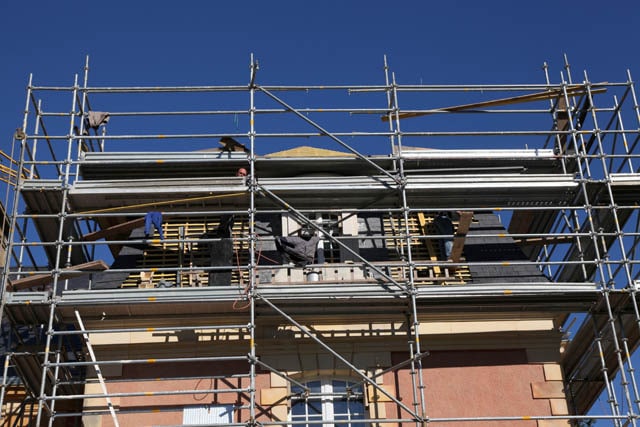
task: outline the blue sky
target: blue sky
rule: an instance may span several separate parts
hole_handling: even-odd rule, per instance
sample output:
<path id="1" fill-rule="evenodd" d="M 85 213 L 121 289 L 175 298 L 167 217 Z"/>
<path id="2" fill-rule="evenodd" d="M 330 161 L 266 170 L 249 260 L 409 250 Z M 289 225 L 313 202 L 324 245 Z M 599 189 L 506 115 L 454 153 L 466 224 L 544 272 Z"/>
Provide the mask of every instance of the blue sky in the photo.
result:
<path id="1" fill-rule="evenodd" d="M 582 70 L 587 69 L 591 81 L 625 81 L 627 68 L 637 80 L 640 76 L 640 57 L 638 51 L 640 4 L 637 0 L 560 2 L 554 0 L 520 1 L 433 1 L 327 0 L 319 2 L 301 1 L 175 1 L 113 0 L 108 2 L 76 1 L 0 1 L 0 148 L 8 153 L 14 130 L 22 124 L 27 81 L 31 72 L 37 85 L 72 85 L 75 73 L 81 74 L 87 54 L 90 58 L 90 86 L 219 85 L 248 84 L 250 53 L 261 62 L 257 81 L 263 85 L 384 84 L 383 56 L 386 55 L 399 84 L 545 83 L 541 64 L 548 62 L 552 80 L 558 82 L 563 66 L 563 54 L 568 54 L 575 80 L 581 80 Z"/>
<path id="2" fill-rule="evenodd" d="M 21 124 L 29 72 L 34 74 L 34 83 L 42 85 L 72 85 L 74 73 L 81 73 L 86 55 L 90 56 L 90 85 L 192 85 L 247 84 L 249 76 L 248 65 L 251 52 L 260 62 L 259 83 L 266 84 L 382 84 L 384 77 L 382 69 L 383 55 L 387 55 L 390 67 L 399 83 L 544 83 L 542 63 L 548 61 L 552 78 L 557 82 L 563 66 L 563 54 L 567 53 L 575 78 L 586 68 L 592 81 L 625 81 L 627 67 L 640 76 L 640 61 L 637 46 L 640 3 L 631 0 L 607 3 L 589 0 L 578 3 L 549 1 L 522 2 L 506 1 L 336 1 L 311 2 L 289 1 L 185 1 L 180 3 L 165 1 L 56 2 L 35 0 L 30 2 L 6 1 L 0 4 L 0 145 L 6 151 L 15 128 Z"/>

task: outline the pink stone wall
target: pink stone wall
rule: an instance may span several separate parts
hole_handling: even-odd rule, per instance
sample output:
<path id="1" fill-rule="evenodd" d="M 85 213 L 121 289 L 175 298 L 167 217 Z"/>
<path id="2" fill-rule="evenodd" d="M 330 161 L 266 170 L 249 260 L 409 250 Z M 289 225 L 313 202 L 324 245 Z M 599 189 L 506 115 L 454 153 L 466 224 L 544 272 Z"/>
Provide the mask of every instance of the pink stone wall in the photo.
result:
<path id="1" fill-rule="evenodd" d="M 545 381 L 542 364 L 527 364 L 525 351 L 516 350 L 475 351 L 435 351 L 423 359 L 423 383 L 425 387 L 426 415 L 430 418 L 454 418 L 471 417 L 551 415 L 549 401 L 545 399 L 532 399 L 531 382 Z M 385 378 L 385 383 L 396 383 L 396 391 L 406 406 L 413 407 L 412 386 L 408 368 L 396 373 L 390 373 Z M 437 427 L 506 426 L 533 427 L 537 425 L 536 421 L 527 420 L 507 421 L 464 422 L 431 422 L 430 426 Z M 407 415 L 398 411 L 395 404 L 387 404 L 387 417 L 395 413 L 398 417 Z M 406 360 L 407 354 L 394 354 L 395 363 Z"/>

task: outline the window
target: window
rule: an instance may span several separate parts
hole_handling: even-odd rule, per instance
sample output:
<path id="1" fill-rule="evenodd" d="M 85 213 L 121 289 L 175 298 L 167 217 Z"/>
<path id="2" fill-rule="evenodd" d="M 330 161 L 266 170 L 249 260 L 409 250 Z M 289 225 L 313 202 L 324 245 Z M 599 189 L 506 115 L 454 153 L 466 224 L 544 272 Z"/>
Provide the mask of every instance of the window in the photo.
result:
<path id="1" fill-rule="evenodd" d="M 183 424 L 196 425 L 228 424 L 233 422 L 233 405 L 200 405 L 196 406 L 185 407 L 183 413 Z"/>
<path id="2" fill-rule="evenodd" d="M 341 247 L 335 242 L 321 235 L 322 240 L 319 245 L 321 249 L 320 253 L 323 259 L 317 259 L 318 263 L 337 263 L 341 261 L 340 252 Z M 325 232 L 334 237 L 340 236 L 342 233 L 340 221 L 340 216 L 335 214 L 317 214 L 316 222 L 322 227 Z"/>
<path id="3" fill-rule="evenodd" d="M 365 412 L 362 386 L 351 387 L 351 383 L 341 380 L 316 380 L 305 384 L 309 389 L 308 395 L 304 395 L 302 387 L 292 385 L 291 421 L 316 421 L 325 420 L 334 422 L 322 424 L 323 426 L 346 427 L 364 427 L 365 423 L 354 422 L 354 420 L 361 420 L 365 418 Z M 309 427 L 319 426 L 321 424 L 305 424 Z"/>

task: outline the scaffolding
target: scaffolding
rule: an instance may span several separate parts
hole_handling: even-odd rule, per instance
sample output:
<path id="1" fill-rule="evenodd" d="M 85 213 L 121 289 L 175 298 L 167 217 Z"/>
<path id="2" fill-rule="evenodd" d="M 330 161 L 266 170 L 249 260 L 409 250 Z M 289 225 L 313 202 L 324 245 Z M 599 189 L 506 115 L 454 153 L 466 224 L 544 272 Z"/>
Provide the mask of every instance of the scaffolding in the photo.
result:
<path id="1" fill-rule="evenodd" d="M 632 355 L 640 340 L 640 314 L 636 297 L 640 284 L 638 263 L 640 175 L 636 167 L 640 137 L 640 111 L 630 71 L 622 82 L 591 82 L 586 72 L 576 84 L 567 61 L 556 84 L 545 67 L 541 84 L 400 85 L 384 60 L 382 85 L 271 86 L 259 84 L 258 63 L 251 57 L 248 83 L 234 86 L 117 87 L 89 85 L 89 61 L 70 87 L 39 86 L 29 79 L 23 123 L 12 140 L 21 177 L 7 187 L 8 247 L 3 274 L 2 317 L 6 351 L 1 401 L 5 406 L 18 383 L 25 391 L 3 415 L 6 425 L 88 425 L 89 417 L 108 417 L 114 426 L 131 416 L 177 411 L 166 401 L 193 394 L 239 396 L 230 425 L 308 425 L 331 421 L 321 418 L 299 420 L 274 410 L 323 397 L 306 383 L 305 371 L 330 371 L 350 380 L 340 398 L 367 400 L 369 412 L 351 423 L 374 425 L 382 423 L 486 425 L 568 421 L 575 426 L 603 419 L 616 426 L 637 425 L 640 400 Z M 568 413 L 485 414 L 481 416 L 433 416 L 423 369 L 433 343 L 420 341 L 435 318 L 484 318 L 485 313 L 508 321 L 526 315 L 552 318 L 563 345 L 560 363 Z M 317 237 L 323 262 L 299 265 L 277 258 L 275 235 L 295 236 L 303 229 Z M 401 359 L 375 363 L 374 349 L 360 357 L 351 343 L 358 333 L 370 342 L 383 339 L 406 346 Z M 406 371 L 411 400 L 384 386 L 383 376 Z M 292 356 L 281 342 L 300 346 L 298 357 L 313 345 L 317 362 L 279 361 L 279 355 Z M 151 368 L 164 372 L 180 366 L 171 389 L 156 389 Z M 286 393 L 269 402 L 261 374 L 282 379 Z M 196 370 L 205 365 L 244 366 L 219 375 L 199 374 Z M 162 213 L 160 230 L 143 232 L 149 212 Z M 443 212 L 452 213 L 452 233 L 439 230 L 436 218 Z M 134 365 L 137 381 L 112 375 Z M 603 392 L 608 411 L 591 412 Z M 481 248 L 491 243 L 502 252 L 491 254 Z M 379 412 L 378 400 L 396 409 Z M 211 387 L 186 386 L 207 379 Z M 185 351 L 190 339 L 198 351 Z M 126 405 L 149 397 L 151 403 Z M 127 335 L 127 344 L 111 339 Z"/>

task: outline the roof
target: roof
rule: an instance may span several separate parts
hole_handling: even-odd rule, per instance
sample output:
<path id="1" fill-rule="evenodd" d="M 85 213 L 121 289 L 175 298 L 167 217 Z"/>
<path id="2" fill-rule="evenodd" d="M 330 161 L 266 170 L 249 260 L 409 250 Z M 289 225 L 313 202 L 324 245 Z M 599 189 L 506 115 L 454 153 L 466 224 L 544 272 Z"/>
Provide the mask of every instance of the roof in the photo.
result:
<path id="1" fill-rule="evenodd" d="M 354 154 L 349 153 L 325 149 L 307 146 L 301 146 L 291 149 L 267 154 L 263 157 L 352 157 Z"/>

